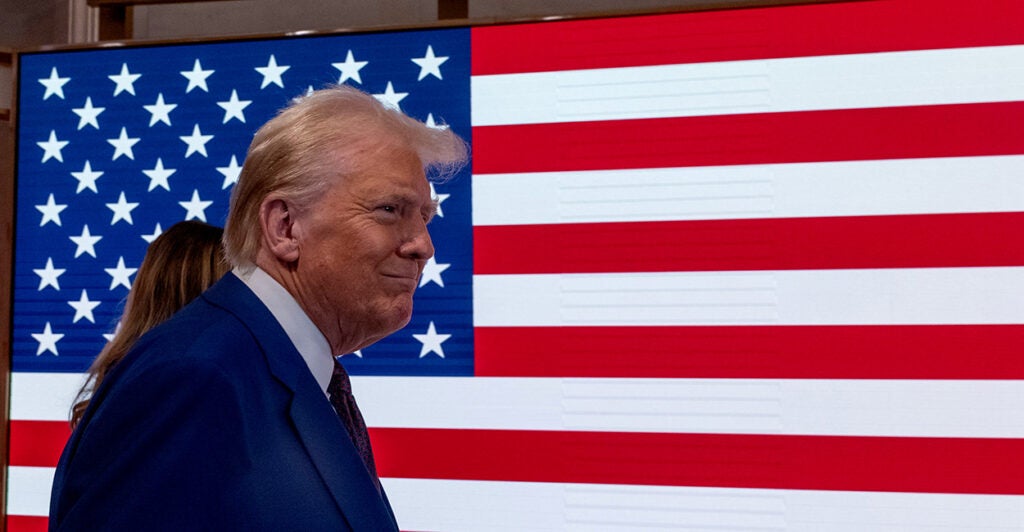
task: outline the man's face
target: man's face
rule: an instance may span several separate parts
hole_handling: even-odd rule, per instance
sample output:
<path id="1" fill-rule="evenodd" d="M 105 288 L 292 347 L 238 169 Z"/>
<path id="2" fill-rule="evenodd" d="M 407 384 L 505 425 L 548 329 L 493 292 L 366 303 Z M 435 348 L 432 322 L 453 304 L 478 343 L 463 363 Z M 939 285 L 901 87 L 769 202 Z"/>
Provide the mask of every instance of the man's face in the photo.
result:
<path id="1" fill-rule="evenodd" d="M 299 244 L 299 260 L 293 265 L 295 278 L 302 293 L 299 300 L 316 325 L 320 328 L 337 354 L 361 348 L 403 327 L 410 320 L 413 304 L 413 294 L 425 263 L 433 254 L 434 250 L 426 225 L 436 210 L 420 161 L 411 151 L 396 148 L 378 152 L 363 166 L 364 171 L 348 176 L 331 186 L 319 201 L 296 218 L 296 228 Z"/>

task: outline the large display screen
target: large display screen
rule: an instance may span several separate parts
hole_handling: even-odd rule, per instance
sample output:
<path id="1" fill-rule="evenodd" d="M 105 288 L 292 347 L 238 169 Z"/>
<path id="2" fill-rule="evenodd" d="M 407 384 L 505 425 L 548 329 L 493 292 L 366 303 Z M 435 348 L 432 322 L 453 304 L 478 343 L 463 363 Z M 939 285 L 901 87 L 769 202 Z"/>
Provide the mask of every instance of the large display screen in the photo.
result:
<path id="1" fill-rule="evenodd" d="M 1024 2 L 882 0 L 486 26 L 27 53 L 19 56 L 10 444 L 7 503 L 9 531 L 44 530 L 54 467 L 68 434 L 68 412 L 87 368 L 114 330 L 148 242 L 175 222 L 194 218 L 221 226 L 252 133 L 289 100 L 334 83 L 352 84 L 434 127 L 451 128 L 472 144 L 472 166 L 433 189 L 441 208 L 430 228 L 437 251 L 421 280 L 411 324 L 384 341 L 344 358 L 373 440 L 378 468 L 403 530 L 1004 530 L 1024 528 L 1024 135 Z"/>

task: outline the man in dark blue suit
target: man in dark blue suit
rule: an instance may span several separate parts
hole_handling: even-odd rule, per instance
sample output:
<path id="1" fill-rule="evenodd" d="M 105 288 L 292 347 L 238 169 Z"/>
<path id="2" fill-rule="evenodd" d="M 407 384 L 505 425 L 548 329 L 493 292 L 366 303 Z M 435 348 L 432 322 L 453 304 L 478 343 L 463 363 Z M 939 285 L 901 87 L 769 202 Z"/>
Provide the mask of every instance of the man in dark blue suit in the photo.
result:
<path id="1" fill-rule="evenodd" d="M 437 209 L 424 173 L 429 169 L 454 170 L 466 159 L 466 145 L 449 131 L 430 128 L 380 104 L 374 97 L 347 87 L 337 87 L 305 96 L 262 127 L 255 137 L 232 195 L 224 245 L 234 270 L 174 317 L 146 334 L 96 389 L 60 460 L 53 485 L 50 530 L 397 530 L 397 523 L 377 474 L 365 427 L 348 387 L 348 378 L 334 356 L 362 349 L 405 325 L 411 316 L 413 291 L 433 249 L 426 225 Z"/>

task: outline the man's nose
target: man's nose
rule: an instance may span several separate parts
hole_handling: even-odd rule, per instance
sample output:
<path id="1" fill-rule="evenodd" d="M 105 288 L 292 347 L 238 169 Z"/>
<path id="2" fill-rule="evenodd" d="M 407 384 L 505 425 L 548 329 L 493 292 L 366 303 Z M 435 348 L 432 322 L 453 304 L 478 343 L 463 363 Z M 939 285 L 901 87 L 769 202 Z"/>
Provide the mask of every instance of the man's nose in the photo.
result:
<path id="1" fill-rule="evenodd" d="M 402 245 L 401 252 L 403 256 L 422 260 L 426 260 L 434 255 L 434 246 L 425 222 L 421 221 L 416 221 Z"/>

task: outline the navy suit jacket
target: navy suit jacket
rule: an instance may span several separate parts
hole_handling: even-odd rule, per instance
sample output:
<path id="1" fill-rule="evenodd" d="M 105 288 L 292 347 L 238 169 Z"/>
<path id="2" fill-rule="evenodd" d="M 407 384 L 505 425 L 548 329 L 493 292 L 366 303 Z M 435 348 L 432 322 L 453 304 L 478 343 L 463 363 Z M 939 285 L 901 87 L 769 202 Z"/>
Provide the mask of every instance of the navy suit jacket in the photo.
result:
<path id="1" fill-rule="evenodd" d="M 171 319 L 144 335 L 102 383 L 64 450 L 55 473 L 50 509 L 50 530 L 244 530 L 361 531 L 398 530 L 387 496 L 377 490 L 349 436 L 297 350 L 264 304 L 234 274 L 229 274 Z"/>

